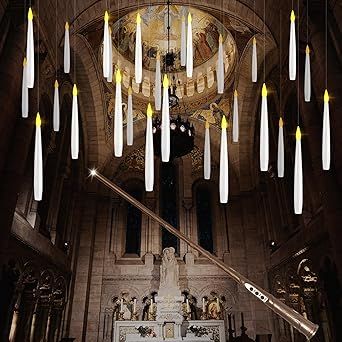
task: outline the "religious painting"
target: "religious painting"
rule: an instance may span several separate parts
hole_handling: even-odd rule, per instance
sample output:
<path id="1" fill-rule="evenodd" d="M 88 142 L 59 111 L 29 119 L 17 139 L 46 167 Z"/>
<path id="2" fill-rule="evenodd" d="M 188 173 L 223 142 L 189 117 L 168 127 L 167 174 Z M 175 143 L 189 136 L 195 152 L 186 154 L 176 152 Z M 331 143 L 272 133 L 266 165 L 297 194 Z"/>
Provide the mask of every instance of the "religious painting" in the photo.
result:
<path id="1" fill-rule="evenodd" d="M 187 22 L 189 9 L 192 16 L 192 21 L 194 49 L 194 67 L 202 65 L 218 52 L 219 36 L 221 32 L 224 42 L 227 37 L 231 37 L 220 22 L 212 16 L 200 10 L 186 6 L 170 5 L 170 15 L 168 15 L 168 8 L 164 5 L 147 7 L 139 10 L 142 20 L 141 24 L 142 34 L 143 60 L 143 68 L 150 70 L 154 70 L 157 51 L 164 55 L 169 51 L 176 54 L 175 68 L 180 69 L 180 54 L 182 18 Z M 121 55 L 134 63 L 135 51 L 135 41 L 136 21 L 137 11 L 126 15 L 113 25 L 113 32 L 114 46 L 117 47 Z M 168 26 L 170 26 L 170 32 L 168 32 Z"/>

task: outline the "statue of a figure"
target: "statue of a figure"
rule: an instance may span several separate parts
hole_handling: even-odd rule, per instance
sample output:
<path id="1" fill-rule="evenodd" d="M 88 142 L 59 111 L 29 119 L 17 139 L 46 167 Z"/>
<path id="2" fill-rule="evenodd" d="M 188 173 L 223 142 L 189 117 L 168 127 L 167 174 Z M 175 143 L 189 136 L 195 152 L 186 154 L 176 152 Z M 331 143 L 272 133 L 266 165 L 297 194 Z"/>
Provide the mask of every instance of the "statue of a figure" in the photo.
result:
<path id="1" fill-rule="evenodd" d="M 178 293 L 179 289 L 179 267 L 177 261 L 175 257 L 175 251 L 174 247 L 164 248 L 163 253 L 162 264 L 160 270 L 160 290 L 165 289 L 170 294 L 176 290 Z"/>

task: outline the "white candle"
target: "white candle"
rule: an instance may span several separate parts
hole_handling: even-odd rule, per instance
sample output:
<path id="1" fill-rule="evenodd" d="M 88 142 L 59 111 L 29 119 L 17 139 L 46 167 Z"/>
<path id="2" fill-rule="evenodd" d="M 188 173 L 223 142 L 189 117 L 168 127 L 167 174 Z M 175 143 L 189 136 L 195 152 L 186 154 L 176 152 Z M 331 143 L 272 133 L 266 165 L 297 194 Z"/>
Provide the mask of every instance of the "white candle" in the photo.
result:
<path id="1" fill-rule="evenodd" d="M 136 305 L 137 301 L 135 297 L 134 299 L 133 304 L 133 311 L 134 315 L 136 312 Z"/>
<path id="2" fill-rule="evenodd" d="M 204 314 L 206 311 L 205 298 L 202 298 L 202 310 Z"/>
<path id="3" fill-rule="evenodd" d="M 151 300 L 150 308 L 149 306 L 150 313 L 153 313 L 153 308 L 154 304 L 153 301 L 153 297 Z"/>
<path id="4" fill-rule="evenodd" d="M 123 312 L 123 298 L 121 298 L 120 312 Z"/>

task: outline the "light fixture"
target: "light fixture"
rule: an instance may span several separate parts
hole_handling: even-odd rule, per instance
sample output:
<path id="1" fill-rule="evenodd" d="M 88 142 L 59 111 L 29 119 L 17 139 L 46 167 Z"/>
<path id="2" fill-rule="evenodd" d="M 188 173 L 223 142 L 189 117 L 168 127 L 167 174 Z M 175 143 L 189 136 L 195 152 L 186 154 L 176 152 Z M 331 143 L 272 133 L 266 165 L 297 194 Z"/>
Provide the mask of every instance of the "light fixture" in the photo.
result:
<path id="1" fill-rule="evenodd" d="M 30 6 L 28 13 L 28 17 L 27 36 L 26 55 L 27 63 L 26 69 L 27 73 L 26 77 L 27 87 L 29 88 L 33 88 L 34 86 L 35 69 L 34 66 L 34 47 L 33 26 L 33 13 L 31 8 Z"/>
<path id="2" fill-rule="evenodd" d="M 70 43 L 69 28 L 69 24 L 67 21 L 65 24 L 64 47 L 64 73 L 69 73 L 70 71 Z"/>
<path id="3" fill-rule="evenodd" d="M 157 51 L 156 62 L 155 85 L 155 89 L 154 87 L 155 94 L 154 92 L 155 102 L 155 109 L 159 111 L 161 108 L 161 87 L 162 89 L 161 80 L 161 72 L 160 57 L 160 53 L 161 52 Z"/>
<path id="4" fill-rule="evenodd" d="M 264 82 L 262 89 L 262 97 L 261 112 L 260 135 L 260 170 L 263 171 L 268 171 L 269 159 L 269 143 L 268 120 L 268 116 L 267 93 L 267 88 L 265 83 Z"/>
<path id="5" fill-rule="evenodd" d="M 291 80 L 295 80 L 296 78 L 296 59 L 297 61 L 296 52 L 296 40 L 295 19 L 295 15 L 294 10 L 291 11 L 290 20 L 290 31 L 289 52 L 289 79 Z"/>
<path id="6" fill-rule="evenodd" d="M 135 82 L 139 85 L 142 81 L 142 48 L 141 27 L 141 17 L 139 12 L 137 13 L 136 22 L 136 34 L 135 55 Z"/>
<path id="7" fill-rule="evenodd" d="M 151 105 L 149 102 L 147 109 L 147 122 L 146 131 L 145 154 L 145 188 L 147 192 L 153 191 L 154 181 L 154 148 L 153 144 L 152 121 L 152 116 L 153 114 Z"/>
<path id="8" fill-rule="evenodd" d="M 108 31 L 109 37 L 109 42 L 108 55 L 109 65 L 109 73 L 107 78 L 107 82 L 112 83 L 113 77 L 113 58 L 112 41 L 112 31 L 110 27 L 109 27 Z"/>
<path id="9" fill-rule="evenodd" d="M 221 123 L 221 136 L 220 155 L 220 159 L 219 182 L 219 187 L 220 203 L 227 203 L 228 201 L 229 186 L 228 163 L 228 157 L 227 134 L 227 121 L 225 116 L 223 115 Z"/>
<path id="10" fill-rule="evenodd" d="M 123 130 L 122 107 L 122 96 L 121 83 L 122 81 L 121 72 L 119 68 L 117 68 L 116 73 L 116 87 L 115 102 L 114 125 L 114 153 L 115 157 L 120 157 L 122 156 L 123 146 Z"/>
<path id="11" fill-rule="evenodd" d="M 57 80 L 56 78 L 54 85 L 54 94 L 53 113 L 53 129 L 56 133 L 57 132 L 59 131 L 60 121 L 60 113 L 59 94 L 59 85 Z"/>
<path id="12" fill-rule="evenodd" d="M 329 95 L 327 90 L 326 88 L 324 95 L 324 102 L 323 121 L 322 142 L 322 162 L 323 170 L 329 170 L 330 168 L 330 158 L 331 160 L 330 151 L 330 123 L 329 102 Z"/>
<path id="13" fill-rule="evenodd" d="M 167 74 L 164 75 L 163 84 L 163 90 L 162 111 L 161 134 L 161 152 L 162 162 L 169 162 L 170 154 L 170 127 L 169 104 L 169 81 L 167 75 Z"/>
<path id="14" fill-rule="evenodd" d="M 185 17 L 186 16 L 182 15 L 181 28 L 181 66 L 183 66 L 183 68 L 186 64 L 186 51 L 187 47 L 186 42 L 186 28 Z"/>
<path id="15" fill-rule="evenodd" d="M 303 179 L 302 160 L 301 137 L 301 131 L 299 126 L 297 126 L 296 135 L 295 159 L 294 174 L 294 210 L 295 214 L 302 214 L 303 202 Z"/>
<path id="16" fill-rule="evenodd" d="M 24 58 L 23 63 L 22 83 L 22 107 L 21 105 L 22 111 L 22 116 L 23 118 L 27 118 L 28 116 L 28 90 L 26 78 L 27 72 L 26 67 L 27 69 L 27 62 L 26 58 Z"/>
<path id="17" fill-rule="evenodd" d="M 204 178 L 205 180 L 209 180 L 210 179 L 211 171 L 211 156 L 210 137 L 210 125 L 208 121 L 206 121 L 205 126 L 205 132 L 204 151 Z"/>
<path id="18" fill-rule="evenodd" d="M 78 106 L 78 92 L 76 84 L 74 84 L 73 89 L 72 109 L 71 130 L 71 155 L 72 159 L 78 159 L 79 151 L 79 127 Z"/>
<path id="19" fill-rule="evenodd" d="M 257 82 L 257 50 L 256 41 L 256 37 L 253 37 L 252 50 L 252 82 L 255 83 Z"/>
<path id="20" fill-rule="evenodd" d="M 43 170 L 42 151 L 41 128 L 41 120 L 39 112 L 38 112 L 36 116 L 36 122 L 35 138 L 34 161 L 34 200 L 37 201 L 41 201 L 42 199 L 43 187 Z"/>
<path id="21" fill-rule="evenodd" d="M 107 11 L 105 11 L 104 18 L 104 25 L 103 44 L 103 76 L 108 79 L 110 70 L 109 61 L 109 26 L 108 22 L 109 20 L 109 16 Z"/>
<path id="22" fill-rule="evenodd" d="M 239 117 L 238 98 L 238 93 L 236 89 L 235 89 L 234 93 L 233 106 L 233 142 L 238 142 L 239 138 Z"/>
<path id="23" fill-rule="evenodd" d="M 223 94 L 224 90 L 224 67 L 223 48 L 223 38 L 221 33 L 219 36 L 219 44 L 218 53 L 217 68 L 216 72 L 217 78 L 217 90 L 218 94 Z"/>
<path id="24" fill-rule="evenodd" d="M 133 144 L 134 133 L 133 132 L 133 106 L 132 93 L 132 89 L 130 86 L 128 89 L 128 96 L 127 115 L 127 144 L 128 146 L 132 146 Z"/>
<path id="25" fill-rule="evenodd" d="M 284 139 L 283 124 L 283 120 L 281 116 L 279 119 L 278 144 L 278 148 L 277 161 L 277 170 L 278 178 L 283 178 L 284 176 Z"/>
<path id="26" fill-rule="evenodd" d="M 186 70 L 187 76 L 188 78 L 192 78 L 193 72 L 193 44 L 192 25 L 192 17 L 190 11 L 188 14 L 187 43 L 186 63 Z"/>

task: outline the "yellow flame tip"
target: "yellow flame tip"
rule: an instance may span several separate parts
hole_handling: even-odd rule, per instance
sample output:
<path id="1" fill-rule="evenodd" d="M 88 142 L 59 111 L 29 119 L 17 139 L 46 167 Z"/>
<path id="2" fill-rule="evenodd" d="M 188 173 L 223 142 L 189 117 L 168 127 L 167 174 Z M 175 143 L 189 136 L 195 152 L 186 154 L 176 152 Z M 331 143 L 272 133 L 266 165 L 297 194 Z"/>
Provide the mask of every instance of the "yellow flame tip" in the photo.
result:
<path id="1" fill-rule="evenodd" d="M 137 14 L 136 23 L 139 24 L 141 23 L 141 17 L 139 11 Z"/>
<path id="2" fill-rule="evenodd" d="M 267 88 L 265 83 L 264 82 L 262 89 L 262 97 L 266 97 L 267 95 Z"/>
<path id="3" fill-rule="evenodd" d="M 55 88 L 58 88 L 59 86 L 58 80 L 56 79 L 54 84 Z"/>
<path id="4" fill-rule="evenodd" d="M 228 125 L 227 122 L 225 115 L 223 115 L 221 123 L 221 127 L 222 129 L 226 129 Z"/>
<path id="5" fill-rule="evenodd" d="M 39 112 L 38 112 L 36 116 L 36 127 L 40 127 L 41 125 L 41 118 Z"/>
<path id="6" fill-rule="evenodd" d="M 300 140 L 301 138 L 301 131 L 299 126 L 297 126 L 296 133 L 296 140 Z"/>
<path id="7" fill-rule="evenodd" d="M 31 20 L 32 22 L 33 18 L 33 14 L 31 6 L 28 11 L 28 20 Z"/>
<path id="8" fill-rule="evenodd" d="M 152 117 L 153 113 L 152 107 L 150 103 L 148 103 L 147 110 L 147 117 Z"/>
<path id="9" fill-rule="evenodd" d="M 324 96 L 324 102 L 329 102 L 329 94 L 327 89 L 325 89 Z"/>
<path id="10" fill-rule="evenodd" d="M 295 16 L 294 10 L 291 11 L 290 20 L 292 22 L 294 22 L 296 17 Z"/>
<path id="11" fill-rule="evenodd" d="M 104 17 L 104 21 L 107 22 L 108 22 L 109 18 L 109 16 L 108 11 L 105 11 Z"/>
<path id="12" fill-rule="evenodd" d="M 78 92 L 76 84 L 74 84 L 73 89 L 73 96 L 77 96 Z"/>
<path id="13" fill-rule="evenodd" d="M 121 83 L 122 77 L 121 76 L 121 72 L 119 68 L 116 70 L 116 83 Z"/>
<path id="14" fill-rule="evenodd" d="M 205 128 L 208 129 L 210 128 L 210 125 L 207 119 L 205 123 Z"/>
<path id="15" fill-rule="evenodd" d="M 69 24 L 67 21 L 65 24 L 65 29 L 68 30 L 69 30 Z"/>
<path id="16" fill-rule="evenodd" d="M 164 77 L 163 82 L 163 86 L 164 88 L 168 88 L 169 84 L 169 82 L 167 74 L 165 74 Z"/>
<path id="17" fill-rule="evenodd" d="M 192 21 L 192 17 L 190 11 L 188 14 L 188 23 L 191 23 Z"/>
<path id="18" fill-rule="evenodd" d="M 280 117 L 279 122 L 279 127 L 283 127 L 284 123 L 282 117 Z"/>

